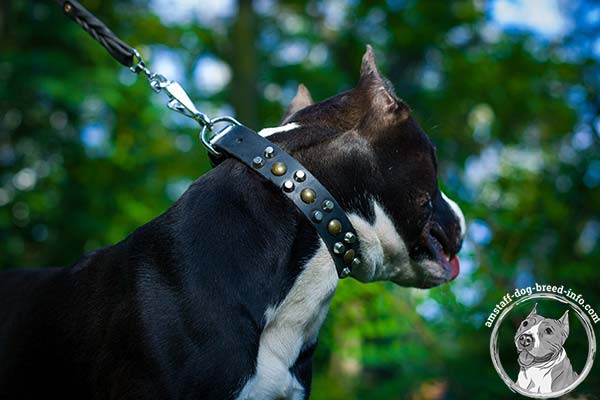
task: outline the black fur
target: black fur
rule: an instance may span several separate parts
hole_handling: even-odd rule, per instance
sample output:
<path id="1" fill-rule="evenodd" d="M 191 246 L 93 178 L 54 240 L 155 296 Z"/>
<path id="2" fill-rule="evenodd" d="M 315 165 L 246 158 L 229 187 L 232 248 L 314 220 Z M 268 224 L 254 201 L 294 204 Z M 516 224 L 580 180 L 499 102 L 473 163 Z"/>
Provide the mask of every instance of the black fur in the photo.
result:
<path id="1" fill-rule="evenodd" d="M 314 252 L 315 234 L 287 200 L 256 175 L 232 159 L 200 178 L 170 210 L 138 229 L 121 243 L 90 253 L 68 269 L 14 270 L 3 272 L 0 281 L 3 305 L 0 309 L 0 398 L 37 398 L 55 393 L 63 398 L 230 398 L 253 371 L 266 308 L 283 300 L 307 256 Z"/>
<path id="2" fill-rule="evenodd" d="M 139 228 L 119 244 L 91 252 L 67 269 L 11 270 L 0 273 L 0 399 L 30 399 L 59 397 L 65 399 L 161 399 L 172 398 L 233 399 L 254 370 L 266 308 L 283 300 L 305 264 L 319 246 L 316 232 L 277 189 L 232 158 L 200 178 L 167 212 Z M 328 188 L 345 209 L 373 220 L 372 196 L 387 209 L 415 258 L 430 257 L 424 245 L 429 224 L 440 223 L 448 238 L 445 248 L 449 254 L 455 254 L 461 245 L 458 224 L 437 189 L 435 155 L 431 142 L 411 117 L 407 107 L 388 90 L 381 99 L 379 75 L 367 69 L 357 88 L 289 115 L 289 120 L 301 124 L 301 129 L 274 135 L 272 139 L 299 159 Z M 309 394 L 313 345 L 304 349 L 291 370 Z"/>

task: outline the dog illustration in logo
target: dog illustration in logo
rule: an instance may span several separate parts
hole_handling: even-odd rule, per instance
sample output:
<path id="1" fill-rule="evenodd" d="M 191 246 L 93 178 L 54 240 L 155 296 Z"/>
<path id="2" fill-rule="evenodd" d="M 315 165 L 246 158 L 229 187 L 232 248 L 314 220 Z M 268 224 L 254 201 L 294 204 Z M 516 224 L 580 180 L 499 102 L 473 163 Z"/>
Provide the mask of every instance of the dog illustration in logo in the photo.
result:
<path id="1" fill-rule="evenodd" d="M 569 359 L 563 346 L 569 334 L 568 309 L 559 320 L 544 317 L 536 313 L 537 303 L 528 316 L 520 325 L 514 339 L 517 350 L 519 354 L 518 361 L 520 368 L 517 384 L 522 388 L 535 393 L 550 393 L 559 391 L 571 385 L 577 379 L 578 374 L 574 372 Z"/>

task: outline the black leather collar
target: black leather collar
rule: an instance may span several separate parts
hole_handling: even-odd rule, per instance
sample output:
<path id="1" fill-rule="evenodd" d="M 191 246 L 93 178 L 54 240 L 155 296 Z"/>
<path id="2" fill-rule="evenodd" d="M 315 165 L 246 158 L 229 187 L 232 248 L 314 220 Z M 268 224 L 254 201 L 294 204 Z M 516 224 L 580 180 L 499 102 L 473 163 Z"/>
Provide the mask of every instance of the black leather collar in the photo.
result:
<path id="1" fill-rule="evenodd" d="M 217 151 L 237 159 L 254 171 L 273 183 L 288 197 L 315 228 L 332 256 L 339 277 L 343 278 L 349 275 L 354 267 L 360 264 L 359 243 L 356 232 L 346 214 L 339 204 L 331 194 L 310 172 L 295 159 L 272 142 L 246 127 L 239 125 L 233 125 L 225 128 L 211 139 L 211 143 Z M 223 157 L 212 157 L 214 164 L 221 162 Z"/>

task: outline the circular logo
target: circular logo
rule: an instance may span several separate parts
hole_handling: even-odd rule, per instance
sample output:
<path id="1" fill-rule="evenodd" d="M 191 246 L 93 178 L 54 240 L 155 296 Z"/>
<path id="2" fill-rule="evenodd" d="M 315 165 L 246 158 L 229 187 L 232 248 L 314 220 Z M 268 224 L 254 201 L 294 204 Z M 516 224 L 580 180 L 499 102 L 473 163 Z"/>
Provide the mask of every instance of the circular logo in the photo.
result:
<path id="1" fill-rule="evenodd" d="M 494 367 L 504 382 L 512 391 L 531 398 L 553 398 L 561 396 L 573 390 L 586 378 L 592 367 L 596 351 L 596 341 L 592 323 L 586 314 L 572 301 L 556 294 L 548 293 L 537 293 L 523 297 L 504 308 L 497 318 L 490 340 L 490 352 Z M 587 336 L 587 343 L 583 339 Z"/>

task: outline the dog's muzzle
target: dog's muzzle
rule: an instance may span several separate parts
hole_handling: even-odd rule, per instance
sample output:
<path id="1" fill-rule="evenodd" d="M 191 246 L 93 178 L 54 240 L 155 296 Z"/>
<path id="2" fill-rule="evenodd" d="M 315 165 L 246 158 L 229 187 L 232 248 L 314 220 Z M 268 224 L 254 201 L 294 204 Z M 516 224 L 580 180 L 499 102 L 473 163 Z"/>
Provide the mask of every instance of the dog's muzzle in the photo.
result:
<path id="1" fill-rule="evenodd" d="M 523 347 L 525 349 L 530 349 L 533 345 L 534 340 L 532 335 L 528 334 L 522 334 L 518 339 L 518 341 L 519 345 Z"/>

